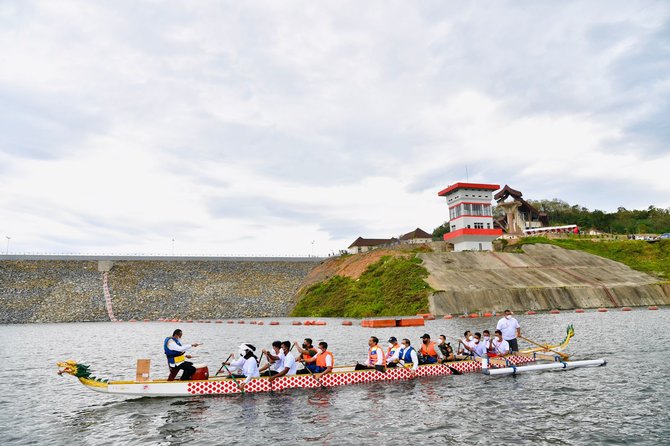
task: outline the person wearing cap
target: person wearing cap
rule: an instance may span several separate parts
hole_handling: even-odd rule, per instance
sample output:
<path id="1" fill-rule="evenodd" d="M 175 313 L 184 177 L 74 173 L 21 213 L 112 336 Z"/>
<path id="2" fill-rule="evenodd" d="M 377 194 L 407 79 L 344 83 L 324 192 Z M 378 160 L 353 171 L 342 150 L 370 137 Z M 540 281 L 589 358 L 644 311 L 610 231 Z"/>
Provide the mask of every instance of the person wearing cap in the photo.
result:
<path id="1" fill-rule="evenodd" d="M 517 337 L 521 336 L 520 323 L 511 315 L 513 314 L 508 308 L 504 313 L 504 317 L 499 320 L 495 329 L 502 331 L 503 340 L 507 341 L 511 352 L 518 352 L 519 348 L 518 349 Z"/>
<path id="2" fill-rule="evenodd" d="M 392 335 L 388 340 L 388 347 L 386 355 L 386 359 L 387 367 L 392 367 L 390 368 L 396 367 L 397 363 L 399 362 L 400 346 L 398 343 L 397 338 Z"/>
<path id="3" fill-rule="evenodd" d="M 282 363 L 283 369 L 279 370 L 278 373 L 269 377 L 269 381 L 271 382 L 275 379 L 287 375 L 289 376 L 297 374 L 297 363 L 295 357 L 290 353 L 291 345 L 291 341 L 281 341 L 281 347 L 283 354 L 283 359 Z"/>
<path id="4" fill-rule="evenodd" d="M 232 376 L 236 378 L 245 378 L 245 381 L 238 384 L 240 390 L 244 390 L 244 388 L 252 378 L 256 378 L 260 376 L 258 365 L 258 360 L 254 353 L 256 347 L 250 344 L 244 343 L 238 347 L 239 358 L 232 362 L 225 362 L 224 364 L 228 365 L 235 370 L 238 370 L 242 373 L 238 374 L 233 373 Z"/>
<path id="5" fill-rule="evenodd" d="M 401 343 L 401 348 L 399 352 L 399 360 L 403 361 L 404 365 L 412 364 L 413 372 L 417 370 L 419 365 L 419 361 L 417 353 L 415 349 L 411 345 L 410 340 L 405 338 Z"/>
<path id="6" fill-rule="evenodd" d="M 300 354 L 296 361 L 303 362 L 305 369 L 300 370 L 296 373 L 302 374 L 315 373 L 316 365 L 314 361 L 311 361 L 312 358 L 316 356 L 317 350 L 313 347 L 312 342 L 313 342 L 311 338 L 305 338 L 301 347 L 296 340 L 294 343 L 294 345 Z"/>
<path id="7" fill-rule="evenodd" d="M 185 352 L 191 348 L 201 345 L 197 343 L 189 344 L 181 344 L 182 330 L 180 329 L 175 329 L 171 337 L 164 338 L 164 352 L 167 358 L 169 369 L 168 381 L 173 381 L 180 370 L 183 370 L 180 380 L 189 380 L 196 370 L 192 363 L 185 360 L 192 357 Z"/>
<path id="8" fill-rule="evenodd" d="M 436 343 L 432 341 L 430 335 L 425 332 L 422 337 L 422 344 L 419 351 L 423 357 L 423 364 L 433 364 L 443 359 L 441 353 L 437 347 L 436 349 Z"/>
<path id="9" fill-rule="evenodd" d="M 267 357 L 268 361 L 264 366 L 259 369 L 262 376 L 271 376 L 276 374 L 283 369 L 283 360 L 285 356 L 281 346 L 282 345 L 281 341 L 274 341 L 272 344 L 272 352 L 264 349 L 262 351 L 262 356 L 263 354 Z"/>
<path id="10" fill-rule="evenodd" d="M 449 342 L 446 341 L 446 336 L 440 334 L 437 342 L 437 346 L 443 358 L 441 362 L 455 361 L 455 359 L 453 350 Z"/>

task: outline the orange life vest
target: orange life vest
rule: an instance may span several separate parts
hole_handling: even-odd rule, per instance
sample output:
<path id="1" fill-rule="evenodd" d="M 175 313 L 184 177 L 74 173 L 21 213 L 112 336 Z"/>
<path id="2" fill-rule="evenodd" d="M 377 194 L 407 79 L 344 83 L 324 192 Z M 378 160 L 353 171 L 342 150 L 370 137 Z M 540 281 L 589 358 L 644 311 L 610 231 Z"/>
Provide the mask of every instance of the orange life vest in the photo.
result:
<path id="1" fill-rule="evenodd" d="M 377 365 L 378 359 L 378 355 L 381 355 L 382 361 L 382 366 L 386 366 L 386 358 L 382 349 L 382 348 L 377 345 L 373 347 L 370 347 L 368 357 L 368 365 L 373 366 Z"/>
<path id="2" fill-rule="evenodd" d="M 427 345 L 422 343 L 420 350 L 420 353 L 424 356 L 428 356 L 432 357 L 437 358 L 437 353 L 435 349 L 435 342 L 431 342 Z"/>
<path id="3" fill-rule="evenodd" d="M 395 343 L 393 346 L 388 348 L 386 356 L 387 360 L 387 361 L 391 359 L 394 356 L 396 351 L 400 350 L 400 347 L 398 343 Z"/>
<path id="4" fill-rule="evenodd" d="M 331 361 L 331 365 L 334 365 L 334 358 L 331 352 L 329 351 L 325 351 L 320 354 L 316 354 L 316 366 L 326 368 L 328 367 L 326 361 L 326 357 L 330 355 Z"/>
<path id="5" fill-rule="evenodd" d="M 306 361 L 312 358 L 312 355 L 309 354 L 309 351 L 314 349 L 315 348 L 311 347 L 307 349 L 304 349 L 304 351 L 302 354 L 303 359 Z"/>

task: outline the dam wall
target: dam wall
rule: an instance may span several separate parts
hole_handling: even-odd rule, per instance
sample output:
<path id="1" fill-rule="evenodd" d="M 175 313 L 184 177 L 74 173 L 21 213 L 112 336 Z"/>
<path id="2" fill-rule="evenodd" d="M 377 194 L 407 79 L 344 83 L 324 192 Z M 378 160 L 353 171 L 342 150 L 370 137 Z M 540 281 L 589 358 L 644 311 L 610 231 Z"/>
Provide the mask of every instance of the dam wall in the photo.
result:
<path id="1" fill-rule="evenodd" d="M 620 263 L 579 251 L 568 250 L 548 244 L 524 245 L 522 253 L 467 252 L 455 253 L 424 253 L 419 255 L 430 274 L 426 280 L 435 291 L 429 299 L 431 312 L 439 315 L 491 311 L 501 312 L 508 308 L 516 311 L 656 305 L 670 305 L 670 284 L 662 282 L 657 278 L 630 268 Z"/>
<path id="2" fill-rule="evenodd" d="M 103 285 L 106 279 L 113 315 L 120 320 L 169 318 L 192 319 L 217 319 L 243 317 L 286 316 L 293 307 L 295 293 L 306 276 L 322 259 L 316 258 L 152 258 L 85 257 L 74 259 L 64 256 L 19 258 L 0 260 L 0 323 L 110 321 Z"/>

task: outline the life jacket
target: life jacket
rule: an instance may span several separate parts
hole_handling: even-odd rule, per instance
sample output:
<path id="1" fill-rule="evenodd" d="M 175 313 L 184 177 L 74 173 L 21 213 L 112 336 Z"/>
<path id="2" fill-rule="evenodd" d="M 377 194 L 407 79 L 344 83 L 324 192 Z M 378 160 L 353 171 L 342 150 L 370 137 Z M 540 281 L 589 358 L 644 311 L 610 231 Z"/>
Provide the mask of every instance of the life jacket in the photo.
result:
<path id="1" fill-rule="evenodd" d="M 305 351 L 302 354 L 303 359 L 306 360 L 310 359 L 314 356 L 309 353 L 310 350 L 314 351 L 315 349 L 312 347 L 308 348 L 303 350 Z"/>
<path id="2" fill-rule="evenodd" d="M 438 357 L 437 353 L 435 350 L 435 342 L 431 341 L 428 345 L 422 343 L 421 347 L 419 351 L 423 356 L 429 356 L 434 358 Z"/>
<path id="3" fill-rule="evenodd" d="M 331 352 L 329 351 L 324 351 L 323 353 L 319 354 L 316 355 L 316 366 L 318 367 L 327 368 L 326 357 L 330 355 L 331 361 L 331 365 L 334 365 L 334 358 Z"/>
<path id="4" fill-rule="evenodd" d="M 400 359 L 405 363 L 410 364 L 408 363 L 413 363 L 411 352 L 415 349 L 411 346 L 410 346 L 406 349 L 401 349 L 399 355 L 399 359 Z"/>
<path id="5" fill-rule="evenodd" d="M 393 356 L 394 356 L 396 351 L 399 350 L 399 346 L 397 343 L 390 347 L 388 348 L 386 358 L 388 362 Z"/>
<path id="6" fill-rule="evenodd" d="M 177 338 L 171 337 L 167 337 L 164 341 L 164 351 L 168 361 L 169 367 L 174 367 L 180 364 L 185 361 L 185 353 L 180 351 L 172 350 L 168 348 L 168 341 L 173 340 L 177 345 L 181 346 L 180 342 Z"/>
<path id="7" fill-rule="evenodd" d="M 368 364 L 369 366 L 373 366 L 377 365 L 378 359 L 378 355 L 382 355 L 382 366 L 386 366 L 386 357 L 384 356 L 382 348 L 377 345 L 373 347 L 370 347 L 368 357 Z"/>

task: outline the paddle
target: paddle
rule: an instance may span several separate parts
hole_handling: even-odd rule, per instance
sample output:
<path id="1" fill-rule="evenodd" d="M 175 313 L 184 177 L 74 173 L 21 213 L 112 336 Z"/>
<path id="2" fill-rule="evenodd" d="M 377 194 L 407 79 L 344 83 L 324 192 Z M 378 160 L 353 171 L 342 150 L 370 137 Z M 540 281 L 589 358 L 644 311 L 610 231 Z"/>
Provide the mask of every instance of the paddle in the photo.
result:
<path id="1" fill-rule="evenodd" d="M 222 364 L 222 365 L 218 371 L 216 372 L 215 376 L 218 376 L 221 371 L 222 371 L 224 367 L 226 362 L 232 357 L 232 353 L 231 353 Z"/>
<path id="2" fill-rule="evenodd" d="M 540 347 L 547 351 L 549 351 L 558 355 L 562 357 L 560 358 L 566 359 L 570 357 L 567 354 L 560 352 L 550 349 L 547 345 L 542 345 L 538 343 L 528 339 L 520 335 L 518 337 L 530 343 Z"/>
<path id="3" fill-rule="evenodd" d="M 230 371 L 224 363 L 223 366 L 233 380 L 236 384 L 239 390 L 241 390 L 242 393 L 244 393 L 244 389 L 239 383 L 237 379 Z"/>
<path id="4" fill-rule="evenodd" d="M 305 368 L 318 383 L 323 387 L 325 387 L 321 382 L 314 374 L 311 370 L 311 369 L 307 367 L 304 360 L 300 361 L 302 362 L 305 367 Z"/>

